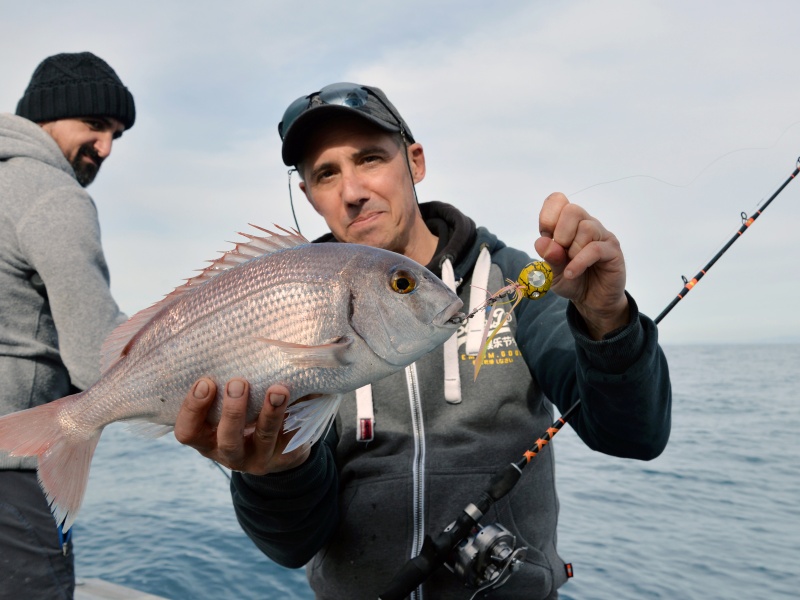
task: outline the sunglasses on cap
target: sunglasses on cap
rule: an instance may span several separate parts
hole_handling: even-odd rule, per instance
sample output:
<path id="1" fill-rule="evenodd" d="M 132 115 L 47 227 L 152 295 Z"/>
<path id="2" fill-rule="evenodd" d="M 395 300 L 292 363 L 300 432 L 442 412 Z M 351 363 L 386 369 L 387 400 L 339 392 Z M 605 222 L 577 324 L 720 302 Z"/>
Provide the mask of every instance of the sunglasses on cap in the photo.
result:
<path id="1" fill-rule="evenodd" d="M 402 120 L 387 104 L 380 96 L 368 87 L 346 82 L 329 84 L 316 92 L 299 98 L 290 104 L 286 110 L 278 127 L 281 139 L 284 140 L 288 131 L 300 116 L 313 107 L 323 105 L 336 105 L 355 109 L 365 115 L 388 126 L 396 127 L 398 131 L 410 137 L 410 133 Z M 394 121 L 393 123 L 386 120 L 383 115 L 375 113 L 375 109 L 368 105 L 370 95 L 377 101 Z"/>

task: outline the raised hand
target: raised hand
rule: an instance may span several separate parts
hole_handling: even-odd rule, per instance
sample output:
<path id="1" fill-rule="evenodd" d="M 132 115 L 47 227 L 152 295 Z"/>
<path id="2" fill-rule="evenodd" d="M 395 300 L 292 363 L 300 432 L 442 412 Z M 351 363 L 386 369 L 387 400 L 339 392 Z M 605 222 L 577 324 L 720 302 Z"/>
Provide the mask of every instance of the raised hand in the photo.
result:
<path id="1" fill-rule="evenodd" d="M 535 241 L 535 248 L 538 254 L 552 266 L 554 275 L 551 291 L 571 300 L 584 319 L 592 337 L 599 340 L 605 334 L 627 324 L 629 319 L 628 303 L 625 294 L 626 271 L 623 254 L 618 239 L 583 208 L 575 204 L 571 204 L 562 193 L 553 193 L 545 201 L 539 214 L 539 229 L 541 237 Z"/>

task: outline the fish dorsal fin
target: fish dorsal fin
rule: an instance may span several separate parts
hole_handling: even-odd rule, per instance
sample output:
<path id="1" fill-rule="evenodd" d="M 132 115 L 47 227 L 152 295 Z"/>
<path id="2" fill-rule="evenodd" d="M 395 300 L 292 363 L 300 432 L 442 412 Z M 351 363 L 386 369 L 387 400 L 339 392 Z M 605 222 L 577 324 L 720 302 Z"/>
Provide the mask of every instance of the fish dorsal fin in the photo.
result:
<path id="1" fill-rule="evenodd" d="M 100 370 L 103 374 L 128 353 L 140 331 L 159 313 L 167 306 L 174 302 L 188 291 L 202 284 L 223 272 L 245 263 L 254 258 L 310 243 L 298 231 L 286 229 L 277 225 L 274 226 L 285 234 L 279 234 L 251 223 L 250 226 L 268 235 L 256 235 L 240 232 L 248 241 L 234 242 L 235 246 L 232 250 L 223 253 L 219 258 L 209 261 L 210 265 L 201 270 L 199 274 L 191 278 L 148 308 L 138 312 L 126 322 L 118 326 L 107 338 L 102 346 Z"/>

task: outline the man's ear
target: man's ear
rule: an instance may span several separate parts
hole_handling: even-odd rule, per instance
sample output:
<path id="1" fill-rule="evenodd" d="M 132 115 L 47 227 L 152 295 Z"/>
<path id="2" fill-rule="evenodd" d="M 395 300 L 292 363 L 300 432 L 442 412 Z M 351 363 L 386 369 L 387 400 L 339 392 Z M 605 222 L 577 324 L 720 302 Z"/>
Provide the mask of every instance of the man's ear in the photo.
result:
<path id="1" fill-rule="evenodd" d="M 415 185 L 424 179 L 426 172 L 424 150 L 421 144 L 415 142 L 408 146 L 407 150 L 409 162 L 411 169 Z"/>

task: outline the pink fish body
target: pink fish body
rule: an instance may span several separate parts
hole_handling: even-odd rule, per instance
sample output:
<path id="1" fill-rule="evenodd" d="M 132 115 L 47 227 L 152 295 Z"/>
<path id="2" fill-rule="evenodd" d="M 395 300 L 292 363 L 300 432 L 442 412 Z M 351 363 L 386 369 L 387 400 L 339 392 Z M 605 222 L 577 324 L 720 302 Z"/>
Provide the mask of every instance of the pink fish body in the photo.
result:
<path id="1" fill-rule="evenodd" d="M 38 456 L 39 478 L 57 521 L 68 529 L 74 521 L 83 498 L 93 453 L 104 427 L 111 422 L 136 419 L 161 434 L 171 430 L 188 389 L 197 378 L 208 375 L 220 384 L 233 377 L 245 377 L 252 387 L 247 419 L 254 422 L 269 384 L 285 383 L 291 391 L 290 403 L 308 394 L 323 394 L 315 401 L 291 404 L 287 410 L 286 431 L 297 430 L 286 451 L 319 439 L 336 413 L 342 395 L 407 366 L 448 339 L 456 330 L 461 300 L 434 275 L 410 259 L 388 251 L 353 244 L 311 244 L 296 234 L 266 236 L 253 236 L 153 306 L 137 314 L 111 334 L 104 345 L 100 380 L 82 393 L 0 418 L 0 448 L 16 456 Z M 208 420 L 217 423 L 221 412 L 219 397 Z"/>

